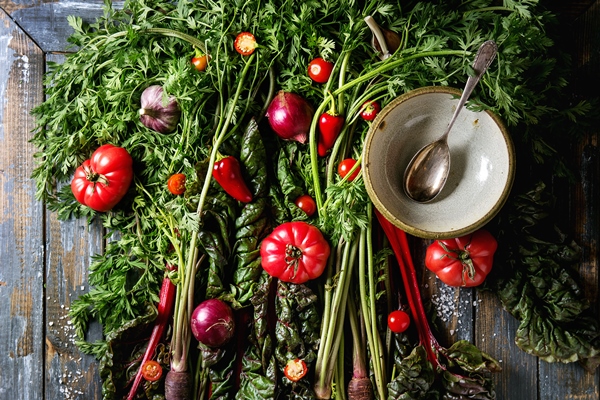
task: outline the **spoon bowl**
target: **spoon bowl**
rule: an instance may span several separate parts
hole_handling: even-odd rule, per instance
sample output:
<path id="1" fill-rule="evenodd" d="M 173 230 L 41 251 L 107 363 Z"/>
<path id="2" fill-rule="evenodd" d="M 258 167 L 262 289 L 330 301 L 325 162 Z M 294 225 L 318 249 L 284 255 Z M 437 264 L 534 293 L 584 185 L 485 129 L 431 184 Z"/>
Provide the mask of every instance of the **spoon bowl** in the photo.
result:
<path id="1" fill-rule="evenodd" d="M 440 193 L 446 182 L 450 167 L 450 153 L 447 138 L 458 116 L 475 87 L 497 54 L 497 44 L 492 40 L 488 40 L 481 45 L 475 57 L 473 64 L 474 75 L 469 77 L 455 110 L 442 136 L 437 140 L 425 146 L 417 152 L 408 165 L 403 176 L 403 183 L 406 194 L 412 199 L 419 202 L 428 202 L 432 200 Z"/>
<path id="2" fill-rule="evenodd" d="M 396 226 L 414 236 L 433 239 L 457 237 L 474 231 L 489 222 L 501 208 L 510 192 L 515 172 L 515 158 L 513 146 L 509 133 L 499 117 L 490 111 L 475 112 L 465 109 L 457 119 L 452 134 L 448 137 L 452 166 L 445 185 L 434 201 L 423 203 L 417 202 L 408 197 L 402 186 L 402 175 L 412 156 L 423 146 L 436 140 L 447 125 L 458 102 L 461 90 L 455 88 L 438 86 L 420 88 L 399 96 L 384 107 L 371 125 L 365 139 L 362 170 L 367 192 L 375 207 Z"/>

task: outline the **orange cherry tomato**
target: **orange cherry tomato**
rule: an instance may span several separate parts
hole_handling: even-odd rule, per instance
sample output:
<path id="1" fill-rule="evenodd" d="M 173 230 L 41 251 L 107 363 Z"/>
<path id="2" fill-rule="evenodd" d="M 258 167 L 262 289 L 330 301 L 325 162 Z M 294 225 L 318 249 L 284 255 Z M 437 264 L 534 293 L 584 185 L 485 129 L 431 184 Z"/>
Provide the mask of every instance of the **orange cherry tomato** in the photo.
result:
<path id="1" fill-rule="evenodd" d="M 316 211 L 316 204 L 314 199 L 309 195 L 304 194 L 298 197 L 295 201 L 295 205 L 307 214 L 307 216 L 311 217 Z"/>
<path id="2" fill-rule="evenodd" d="M 244 56 L 248 56 L 252 54 L 257 47 L 257 43 L 255 37 L 252 33 L 248 32 L 242 32 L 237 35 L 234 44 L 235 50 L 240 54 Z"/>
<path id="3" fill-rule="evenodd" d="M 284 375 L 291 381 L 295 382 L 303 378 L 307 374 L 308 370 L 306 363 L 302 360 L 297 358 L 293 360 L 289 360 L 284 368 Z"/>
<path id="4" fill-rule="evenodd" d="M 149 360 L 144 363 L 141 368 L 142 370 L 142 375 L 145 380 L 153 382 L 158 380 L 161 378 L 163 371 L 162 366 L 158 362 L 153 360 Z"/>
<path id="5" fill-rule="evenodd" d="M 186 181 L 186 177 L 183 173 L 174 174 L 169 178 L 167 183 L 168 189 L 173 195 L 180 195 L 184 193 L 186 189 L 185 185 Z"/>
<path id="6" fill-rule="evenodd" d="M 338 166 L 338 173 L 342 178 L 346 177 L 352 168 L 353 168 L 357 161 L 351 158 L 350 158 L 343 160 Z M 348 177 L 347 181 L 353 181 L 358 175 L 360 171 L 360 166 L 356 168 L 356 170 Z"/>
<path id="7" fill-rule="evenodd" d="M 191 59 L 191 62 L 194 66 L 196 70 L 201 71 L 205 71 L 207 67 L 208 61 L 208 56 L 206 55 L 197 55 Z"/>

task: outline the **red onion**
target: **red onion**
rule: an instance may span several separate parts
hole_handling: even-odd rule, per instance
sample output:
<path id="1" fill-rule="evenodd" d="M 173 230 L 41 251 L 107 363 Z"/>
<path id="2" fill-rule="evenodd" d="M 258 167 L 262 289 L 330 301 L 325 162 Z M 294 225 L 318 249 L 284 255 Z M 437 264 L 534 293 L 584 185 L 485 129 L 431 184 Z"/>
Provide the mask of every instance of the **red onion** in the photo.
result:
<path id="1" fill-rule="evenodd" d="M 194 336 L 199 342 L 209 347 L 220 347 L 227 343 L 233 336 L 235 326 L 233 312 L 230 306 L 221 300 L 215 299 L 206 300 L 196 307 L 192 314 L 191 321 L 191 329 Z"/>
<path id="2" fill-rule="evenodd" d="M 152 85 L 145 89 L 141 96 L 141 109 L 139 110 L 141 122 L 147 127 L 161 133 L 168 133 L 175 130 L 181 114 L 178 104 L 174 96 L 169 96 L 167 102 L 163 104 L 163 88 L 158 85 Z"/>
<path id="3" fill-rule="evenodd" d="M 313 107 L 301 96 L 293 93 L 283 91 L 279 91 L 277 95 L 272 100 L 267 110 L 266 115 L 269 121 L 271 127 L 280 138 L 287 140 L 295 140 L 301 143 L 305 143 L 308 137 L 308 134 L 314 113 Z"/>

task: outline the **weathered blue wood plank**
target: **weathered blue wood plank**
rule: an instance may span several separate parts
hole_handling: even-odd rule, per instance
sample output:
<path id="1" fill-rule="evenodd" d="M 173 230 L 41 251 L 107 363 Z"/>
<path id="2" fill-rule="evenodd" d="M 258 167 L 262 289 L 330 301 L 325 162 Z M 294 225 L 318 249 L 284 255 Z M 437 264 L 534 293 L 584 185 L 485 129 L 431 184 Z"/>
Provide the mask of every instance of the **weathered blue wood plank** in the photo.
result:
<path id="1" fill-rule="evenodd" d="M 44 280 L 43 205 L 34 200 L 35 183 L 30 177 L 34 165 L 33 154 L 36 149 L 28 142 L 33 123 L 28 111 L 42 100 L 43 53 L 7 15 L 0 9 L 0 240 L 0 374 L 0 399 L 43 399 L 44 303 Z"/>
<path id="2" fill-rule="evenodd" d="M 67 22 L 67 17 L 71 15 L 81 17 L 84 21 L 92 22 L 103 13 L 103 0 L 88 0 L 74 1 L 70 0 L 50 1 L 11 1 L 3 0 L 0 4 L 11 16 L 31 37 L 44 52 L 61 52 L 67 50 L 68 45 L 67 38 L 74 32 Z M 120 9 L 123 5 L 123 1 L 115 1 L 112 6 Z"/>

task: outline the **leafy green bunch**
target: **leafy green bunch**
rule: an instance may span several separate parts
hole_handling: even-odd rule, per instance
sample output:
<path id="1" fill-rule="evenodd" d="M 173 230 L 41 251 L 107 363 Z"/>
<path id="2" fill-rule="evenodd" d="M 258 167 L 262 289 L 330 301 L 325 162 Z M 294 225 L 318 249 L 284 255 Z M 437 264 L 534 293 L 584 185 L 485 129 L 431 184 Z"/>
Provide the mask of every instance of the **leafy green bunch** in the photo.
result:
<path id="1" fill-rule="evenodd" d="M 119 396 L 130 381 L 129 364 L 136 354 L 119 345 L 136 330 L 147 328 L 155 316 L 158 289 L 167 264 L 178 265 L 180 270 L 169 275 L 179 285 L 191 276 L 195 286 L 194 301 L 216 296 L 228 301 L 243 314 L 254 315 L 242 343 L 243 353 L 190 351 L 199 361 L 199 383 L 209 379 L 214 383 L 213 398 L 226 398 L 239 388 L 239 398 L 305 397 L 313 395 L 310 385 L 292 385 L 280 376 L 283 361 L 295 355 L 314 361 L 318 340 L 320 302 L 339 282 L 339 273 L 330 272 L 326 281 L 299 287 L 272 282 L 260 268 L 259 243 L 274 225 L 291 220 L 307 220 L 320 227 L 331 243 L 351 252 L 371 229 L 370 204 L 362 179 L 340 179 L 335 172 L 338 162 L 350 156 L 360 161 L 363 141 L 370 125 L 358 117 L 365 100 L 377 100 L 384 106 L 398 95 L 420 86 L 445 85 L 461 87 L 470 73 L 473 54 L 482 42 L 493 38 L 499 45 L 498 61 L 489 70 L 468 106 L 474 109 L 490 109 L 505 119 L 516 141 L 532 152 L 534 161 L 542 162 L 554 152 L 549 134 L 543 123 L 548 116 L 577 118 L 590 108 L 585 101 L 563 109 L 555 101 L 567 85 L 545 29 L 554 19 L 534 1 L 504 1 L 501 7 L 491 0 L 420 2 L 334 0 L 330 1 L 255 0 L 193 1 L 127 0 L 120 11 L 106 0 L 104 15 L 89 26 L 76 16 L 68 19 L 75 32 L 69 39 L 74 51 L 60 63 L 51 63 L 46 79 L 47 99 L 32 111 L 37 121 L 32 142 L 39 148 L 34 175 L 38 197 L 61 217 L 84 216 L 100 218 L 110 240 L 103 255 L 95 255 L 89 277 L 92 289 L 73 303 L 71 314 L 83 350 L 100 358 L 105 398 Z M 108 142 L 127 148 L 134 160 L 135 181 L 123 201 L 111 212 L 98 215 L 76 202 L 67 184 L 75 168 L 99 146 Z M 263 114 L 277 89 L 300 94 L 314 105 L 316 117 L 334 102 L 347 121 L 329 157 L 316 156 L 317 123 L 313 118 L 308 146 L 281 140 L 271 132 Z M 177 99 L 183 116 L 172 134 L 160 134 L 142 125 L 138 117 L 142 90 L 157 83 Z M 244 205 L 232 199 L 209 176 L 218 155 L 231 155 L 239 159 L 255 201 Z M 400 45 L 391 58 L 382 61 L 371 45 L 372 34 L 363 19 L 369 15 L 398 35 Z M 335 63 L 333 78 L 324 85 L 315 84 L 305 73 L 309 61 L 318 55 Z M 237 33 L 251 31 L 259 44 L 252 56 L 242 56 L 233 49 Z M 189 180 L 185 196 L 172 196 L 165 187 L 169 175 L 183 171 Z M 317 200 L 318 215 L 311 220 L 293 204 L 299 194 L 309 194 Z M 370 281 L 373 291 L 366 295 L 363 308 L 379 309 L 391 294 L 380 290 Z M 85 331 L 93 318 L 102 323 L 104 338 L 96 343 L 85 343 Z M 210 56 L 205 72 L 197 72 L 189 62 L 197 50 Z M 261 322 L 271 309 L 284 316 L 275 330 Z M 373 257 L 361 256 L 365 260 L 358 273 L 364 281 Z M 280 295 L 275 306 L 269 304 L 269 293 L 274 290 Z M 243 381 L 236 383 L 232 371 L 244 370 Z M 373 315 L 373 331 L 383 331 L 380 321 Z M 363 242 L 359 248 L 372 255 L 372 249 Z M 386 390 L 380 381 L 379 396 Z"/>

